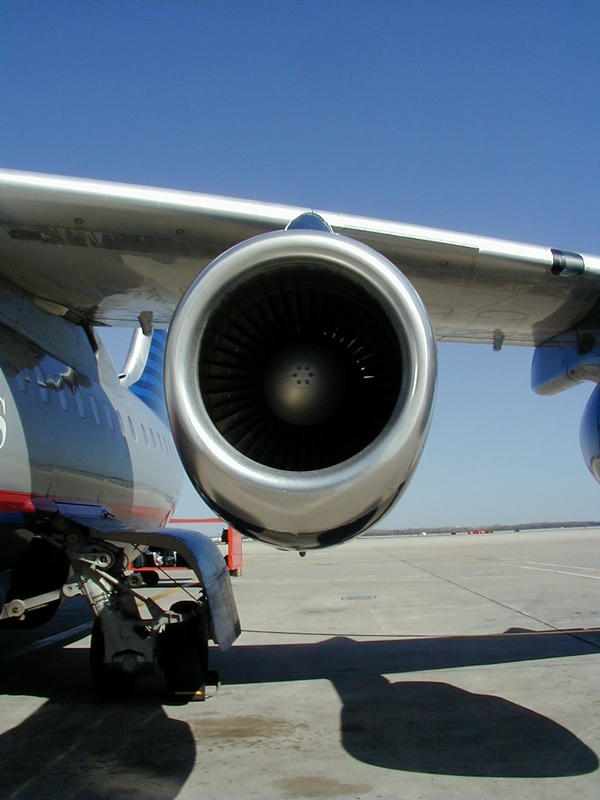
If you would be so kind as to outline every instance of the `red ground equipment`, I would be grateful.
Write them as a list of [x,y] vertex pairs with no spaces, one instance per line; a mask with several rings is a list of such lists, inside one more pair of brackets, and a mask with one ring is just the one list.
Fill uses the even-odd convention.
[[230,526],[222,532],[222,541],[228,545],[228,551],[226,557],[227,567],[231,576],[238,576],[242,574],[242,535]]

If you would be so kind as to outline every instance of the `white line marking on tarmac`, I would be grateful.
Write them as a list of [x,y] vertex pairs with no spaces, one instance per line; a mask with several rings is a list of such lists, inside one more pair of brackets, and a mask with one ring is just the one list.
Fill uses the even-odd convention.
[[0,656],[0,663],[5,663],[27,654],[63,640],[70,638],[79,634],[83,635],[89,633],[92,627],[92,622],[90,621],[65,631],[49,636],[23,647]]
[[573,569],[587,571],[593,570],[596,568],[587,566],[588,567],[574,565],[553,563],[551,562],[544,562],[529,560],[525,560],[524,563],[552,567],[560,567],[564,569]]
[[548,568],[530,566],[522,565],[515,565],[523,569],[550,572],[557,574],[571,575],[576,577],[592,579],[600,580],[600,575],[592,575],[579,573],[563,570],[548,569]]

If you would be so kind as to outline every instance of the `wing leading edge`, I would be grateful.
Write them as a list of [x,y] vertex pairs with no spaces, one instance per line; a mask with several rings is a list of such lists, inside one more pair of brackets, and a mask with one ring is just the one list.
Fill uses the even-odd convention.
[[[137,325],[141,314],[152,314],[155,325],[167,326],[177,302],[192,281],[218,254],[240,241],[265,232],[281,229],[306,209],[187,192],[4,170],[0,172],[0,271],[5,278],[32,294],[43,309],[107,325]],[[595,307],[600,286],[600,258],[533,245],[318,210],[335,232],[357,239],[383,254],[405,273],[425,303],[437,338],[443,340],[534,345],[573,327]]]

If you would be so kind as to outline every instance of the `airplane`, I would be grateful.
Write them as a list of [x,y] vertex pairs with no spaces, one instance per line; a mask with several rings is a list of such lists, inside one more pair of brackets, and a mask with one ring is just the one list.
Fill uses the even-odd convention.
[[[280,548],[304,551],[342,543],[374,525],[402,496],[418,463],[430,423],[436,383],[436,341],[532,346],[532,387],[542,395],[560,391],[582,380],[600,381],[600,256],[311,209],[171,190],[0,169],[0,626],[27,626],[48,621],[64,597],[85,594],[94,615],[90,654],[93,679],[101,692],[129,692],[135,678],[159,665],[171,692],[194,692],[207,678],[208,640],[227,650],[241,631],[227,570],[216,545],[203,534],[166,527],[178,499],[183,467],[200,495],[234,529]],[[135,591],[126,578],[129,560],[147,546],[176,550],[196,572],[202,595],[166,609]],[[588,468],[600,482],[600,389],[596,386],[582,416],[581,445]],[[124,368],[118,375],[97,332],[103,325],[131,328],[131,346]]]

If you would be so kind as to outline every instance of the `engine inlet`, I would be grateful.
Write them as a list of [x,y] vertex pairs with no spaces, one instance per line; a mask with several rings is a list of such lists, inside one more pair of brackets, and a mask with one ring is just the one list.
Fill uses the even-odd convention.
[[223,437],[237,450],[258,463],[278,469],[300,471],[320,469],[344,461],[363,449],[386,425],[397,399],[402,377],[402,358],[396,334],[381,308],[362,286],[331,269],[302,264],[277,265],[277,270],[266,271],[241,283],[223,299],[205,330],[200,353],[199,376],[201,392],[208,414]]

